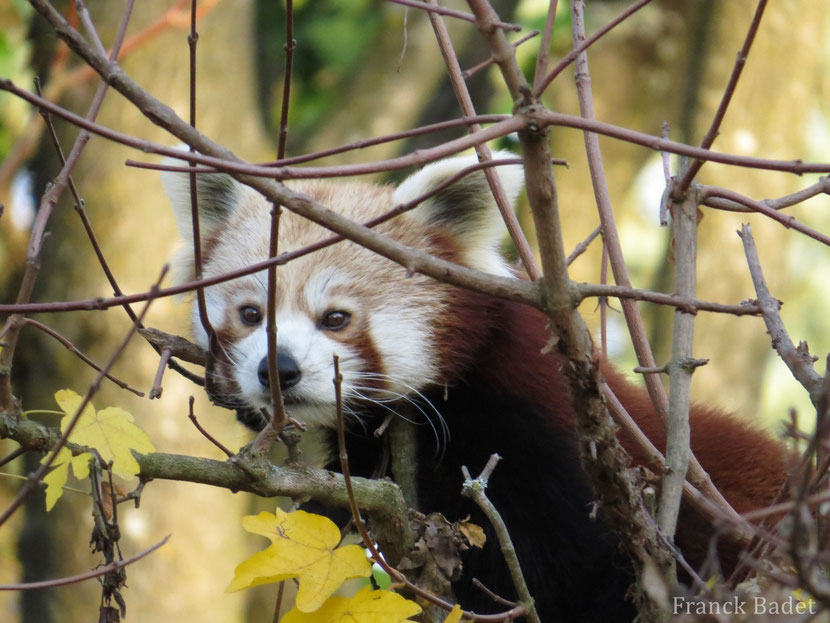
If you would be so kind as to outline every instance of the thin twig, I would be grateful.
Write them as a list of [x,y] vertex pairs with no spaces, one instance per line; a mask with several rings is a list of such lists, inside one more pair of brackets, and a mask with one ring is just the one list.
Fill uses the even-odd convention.
[[701,188],[704,197],[719,197],[742,205],[754,212],[758,212],[774,220],[789,229],[793,229],[830,247],[830,237],[798,221],[794,216],[781,213],[762,202],[759,202],[734,191],[718,187],[706,186]]
[[649,3],[652,0],[639,0],[591,37],[583,40],[579,45],[575,45],[574,49],[567,55],[563,59],[550,73],[541,80],[534,84],[533,93],[535,97],[539,97],[546,89],[553,80],[566,68],[579,57],[578,56],[611,30]]
[[538,92],[541,82],[546,74],[549,62],[550,50],[558,5],[558,0],[551,0],[548,5],[545,23],[542,38],[539,45],[533,80],[533,86],[534,92]]
[[284,46],[285,54],[285,66],[283,80],[283,90],[280,119],[278,141],[278,161],[285,158],[288,127],[288,118],[293,70],[293,57],[297,42],[294,38],[293,9],[293,0],[285,0],[286,42]]
[[[461,74],[464,80],[468,80],[474,75],[495,63],[495,59],[491,54],[490,58],[475,65],[465,70]],[[539,35],[539,30],[534,30],[529,33],[512,44],[515,50],[522,44]]]
[[518,602],[509,601],[500,596],[496,594],[488,588],[480,581],[476,578],[473,578],[472,581],[473,586],[474,586],[483,592],[494,601],[501,604],[511,608],[519,605]]
[[205,430],[198,421],[194,412],[194,397],[191,395],[188,402],[189,407],[189,412],[188,417],[200,433],[209,441],[230,458],[234,456],[234,454]]
[[794,377],[807,391],[814,404],[818,404],[824,379],[813,368],[814,360],[805,349],[797,348],[790,338],[778,312],[781,304],[769,291],[764,278],[750,225],[744,223],[739,234],[742,242],[761,311],[773,347],[790,370]]
[[[269,267],[267,274],[267,291],[266,328],[269,389],[272,405],[270,421],[270,427],[276,439],[281,434],[286,422],[286,417],[281,388],[278,367],[278,353],[276,315],[277,283],[277,265]],[[269,257],[277,257],[278,249],[279,227],[281,211],[279,204],[273,204],[271,210],[271,224],[269,246]]]
[[[720,132],[720,127],[732,98],[760,24],[761,19],[767,4],[767,0],[759,0],[753,18],[741,49],[738,54],[736,61],[723,95],[709,128],[701,143],[701,148],[709,149]],[[686,193],[705,160],[697,159],[690,163],[677,185],[675,190],[681,195]]]
[[290,157],[275,161],[260,163],[264,166],[287,166],[315,160],[355,150],[360,150],[382,144],[406,139],[412,137],[475,124],[496,123],[504,120],[509,117],[505,115],[485,114],[439,122],[400,132],[367,139],[360,140],[340,146],[303,155]]
[[601,234],[602,226],[598,225],[591,233],[588,237],[576,245],[576,246],[566,259],[567,266],[569,266],[582,254],[586,251],[590,244],[597,236]]
[[[541,275],[530,246],[522,230],[517,217],[498,176],[492,169],[485,169],[485,175],[490,189],[526,272],[531,281],[537,281]],[[443,19],[438,13],[429,13],[429,18],[436,36],[455,96],[465,118],[477,115],[472,99],[462,74],[462,70]],[[476,152],[480,161],[492,161],[492,154],[486,143],[481,143],[476,146]],[[482,127],[476,124],[469,127],[470,134],[474,136],[482,132]],[[428,0],[431,6],[438,6],[437,0]]]
[[46,588],[51,588],[79,583],[89,579],[100,577],[127,566],[145,557],[157,549],[166,544],[170,537],[169,535],[157,543],[134,555],[81,574],[56,579],[36,582],[6,585],[0,585],[0,591],[12,591],[35,590]]
[[21,446],[16,449],[1,459],[0,460],[0,467],[4,466],[15,459],[29,451],[29,449]]
[[[53,338],[59,342],[68,350],[74,354],[85,363],[100,373],[103,369],[91,360],[68,339],[55,330],[31,318],[25,318],[24,323],[40,330]],[[133,388],[110,373],[106,373],[105,377],[123,389],[127,390],[140,397],[144,397],[145,393]]]
[[162,381],[164,372],[171,356],[172,351],[168,348],[162,350],[155,378],[149,394],[150,400],[160,398],[163,392]]
[[472,499],[485,515],[496,533],[504,560],[507,564],[514,585],[518,594],[520,604],[524,606],[526,618],[532,623],[541,623],[528,587],[510,535],[499,512],[487,496],[485,492],[489,477],[499,457],[495,454],[490,457],[487,465],[478,478],[472,479],[469,470],[465,465],[461,467],[464,478],[461,494]]
[[[821,176],[819,181],[797,192],[775,199],[764,199],[756,202],[775,210],[781,210],[803,202],[820,194],[830,194],[830,176]],[[753,212],[758,211],[738,202],[709,195],[710,186],[700,186],[699,190],[703,199],[702,205],[722,210],[740,212]]]
[[285,581],[279,581],[278,586],[277,598],[275,604],[274,613],[272,621],[274,623],[278,623],[282,608],[282,604],[284,592]]
[[[416,0],[386,0],[389,2],[419,9],[428,12],[429,15],[442,15],[458,19],[472,23],[476,21],[474,15],[427,2],[423,2]],[[509,31],[518,31],[523,28],[519,25],[506,23],[500,21],[495,24],[496,27]]]

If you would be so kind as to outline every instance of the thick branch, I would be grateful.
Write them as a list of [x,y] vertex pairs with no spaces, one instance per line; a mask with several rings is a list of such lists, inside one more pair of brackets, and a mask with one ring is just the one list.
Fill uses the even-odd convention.
[[[689,415],[693,367],[684,364],[693,357],[694,315],[677,308],[675,312],[671,363],[668,367],[670,380],[669,411],[667,425],[666,470],[662,480],[660,502],[657,519],[660,530],[670,541],[674,538],[682,495],[690,458],[690,434]],[[676,260],[675,265],[676,278],[675,282],[678,295],[693,298],[696,293],[697,221],[697,208],[694,195],[687,195],[683,201],[674,204],[673,221]]]
[[[224,488],[234,491],[247,491],[264,497],[285,496],[295,498],[312,497],[324,504],[349,508],[342,475],[325,470],[301,467],[284,468],[268,464],[257,465],[255,470],[259,478],[254,479],[244,470],[230,462],[172,454],[153,453],[146,455],[136,455],[140,468],[139,476],[144,482],[155,479],[185,481]],[[373,534],[381,544],[385,555],[395,562],[401,554],[400,545],[406,541],[403,536],[406,526],[406,508],[398,487],[389,481],[352,478],[355,496],[364,512],[373,520]],[[0,412],[0,438],[10,438],[28,449],[45,451],[57,444],[60,434],[58,430],[45,427],[33,421],[23,419],[14,423],[6,412]]]

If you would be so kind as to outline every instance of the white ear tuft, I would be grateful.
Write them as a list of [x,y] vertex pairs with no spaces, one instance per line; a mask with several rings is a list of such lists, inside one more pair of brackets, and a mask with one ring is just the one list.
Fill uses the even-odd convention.
[[[196,175],[196,184],[201,234],[203,239],[212,237],[218,228],[224,224],[240,200],[243,186],[226,173],[202,173]],[[165,192],[170,200],[179,231],[185,242],[192,244],[192,218],[190,177],[188,173],[165,171],[161,176]],[[181,166],[187,162],[174,158],[164,158],[163,165]]]
[[[413,210],[413,216],[422,218],[427,225],[449,234],[456,243],[462,259],[469,266],[492,273],[506,275],[511,274],[497,249],[505,228],[488,183],[482,170],[467,175],[441,191]],[[396,204],[408,203],[466,168],[479,162],[474,154],[446,159],[428,165],[405,180],[395,191],[394,200]],[[524,183],[523,166],[516,164],[495,167],[510,204],[514,205]],[[516,155],[505,150],[493,154],[493,160],[516,159]]]
[[[226,173],[203,173],[196,176],[200,232],[203,241],[215,238],[219,229],[223,227],[241,200],[244,187]],[[169,199],[180,234],[184,243],[171,260],[172,278],[175,283],[183,283],[194,279],[194,262],[190,176],[185,172],[162,172],[162,183]],[[174,158],[164,158],[163,165],[181,166],[187,162]],[[180,145],[180,149],[187,150],[187,145]]]

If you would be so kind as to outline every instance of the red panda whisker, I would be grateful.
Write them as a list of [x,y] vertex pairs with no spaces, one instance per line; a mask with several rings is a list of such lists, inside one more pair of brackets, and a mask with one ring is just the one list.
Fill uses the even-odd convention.
[[[441,427],[442,436],[444,441],[443,446],[439,440],[438,442],[436,430],[436,443],[439,448],[447,445],[450,440],[450,433],[449,428],[442,414],[428,398],[419,390],[399,377],[391,375],[370,372],[360,376],[360,378],[389,380],[402,386],[418,397],[420,401],[414,400],[411,396],[399,393],[387,388],[375,391],[383,391],[391,393],[399,399],[409,402],[419,410],[427,421],[431,423],[432,418],[421,406],[421,402],[432,410],[437,417]],[[438,449],[436,449],[436,454],[438,453]]]
[[[424,426],[428,425],[432,430],[436,448],[434,455],[436,457],[443,457],[443,453],[447,443],[449,442],[449,431],[445,421],[441,415],[428,400],[426,401],[435,412],[441,425],[441,436],[439,437],[438,429],[429,414],[424,410],[419,402],[414,400],[408,395],[391,392],[391,390],[380,390],[392,393],[397,397],[387,400],[372,398],[356,391],[354,393],[360,398],[365,401],[376,405],[388,411],[397,417],[416,426]],[[410,404],[419,412],[423,415],[424,420],[420,421],[404,415],[400,412],[392,408],[389,403],[395,404],[395,403],[405,402]],[[354,390],[365,389],[376,391],[375,388],[369,388],[353,387]],[[443,444],[441,439],[443,436]]]

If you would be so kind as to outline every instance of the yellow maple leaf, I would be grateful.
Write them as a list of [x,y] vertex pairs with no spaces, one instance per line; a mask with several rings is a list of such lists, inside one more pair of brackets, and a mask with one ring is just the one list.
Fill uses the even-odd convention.
[[[132,451],[142,454],[154,452],[155,448],[146,433],[133,423],[134,419],[130,413],[118,407],[109,407],[97,412],[89,402],[85,407],[77,423],[69,437],[70,442],[96,449],[105,462],[113,461],[112,472],[124,478],[131,478],[139,473],[140,469]],[[75,392],[66,389],[57,391],[54,397],[62,410],[69,416],[75,415],[82,402],[82,398]],[[61,422],[61,431],[65,432],[71,418],[65,416]]]
[[[69,466],[72,465],[74,475],[81,480],[89,476],[89,460],[93,456],[89,453],[82,453],[74,457],[68,448],[62,447],[53,462],[54,469],[41,479],[47,485],[46,494],[46,510],[50,511],[61,496],[68,477]],[[47,459],[48,455],[42,458],[41,464]]]
[[463,614],[461,607],[457,604],[455,604],[452,610],[448,615],[444,622],[445,623],[459,623]]
[[301,511],[287,513],[277,508],[276,515],[266,512],[243,518],[242,524],[247,531],[267,537],[273,542],[268,548],[255,554],[236,567],[233,579],[225,591],[231,592],[266,583],[277,582],[295,577],[299,578],[299,588],[296,600],[297,608],[304,612],[311,612],[318,609],[345,580],[358,577],[368,577],[371,573],[371,565],[362,548],[356,545],[337,546],[341,537],[340,532],[336,525],[328,518]]
[[296,606],[284,616],[281,623],[402,623],[411,621],[411,617],[421,612],[421,607],[414,602],[406,599],[394,592],[382,590],[373,591],[370,587],[365,587],[351,598],[336,596],[330,597],[317,611],[309,613],[300,611]]

